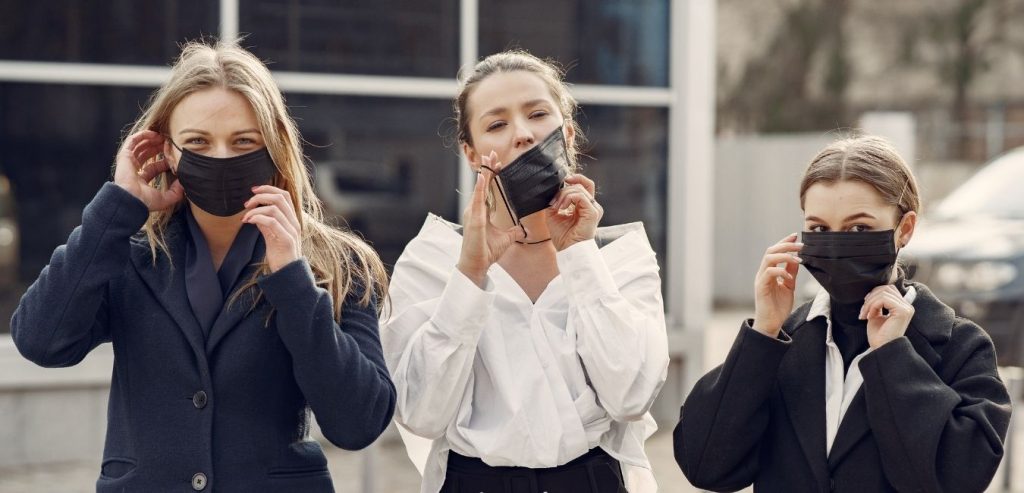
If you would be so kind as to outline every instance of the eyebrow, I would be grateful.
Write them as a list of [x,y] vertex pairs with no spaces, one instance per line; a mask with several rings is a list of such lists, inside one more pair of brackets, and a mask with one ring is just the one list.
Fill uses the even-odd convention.
[[[506,112],[508,108],[502,107],[497,107],[489,110],[483,113],[477,120],[483,119],[486,117]],[[527,101],[522,104],[521,107],[526,108],[535,106],[546,103],[550,104],[548,100],[542,99],[532,99],[534,100]]]
[[[860,212],[847,217],[841,223],[847,223],[855,220],[864,218],[871,219],[878,219],[871,214],[864,212]],[[806,216],[804,221],[810,222],[814,222],[825,223],[827,222],[815,216]]]
[[[181,135],[187,133],[194,133],[202,135],[209,135],[209,133],[203,130],[190,128],[186,128],[178,132],[180,136]],[[232,136],[249,133],[260,133],[258,129],[254,128],[249,128],[251,129],[247,129],[236,131],[231,134]]]

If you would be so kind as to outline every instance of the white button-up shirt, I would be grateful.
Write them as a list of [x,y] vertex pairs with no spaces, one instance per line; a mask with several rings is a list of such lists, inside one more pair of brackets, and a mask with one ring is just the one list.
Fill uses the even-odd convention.
[[491,466],[555,467],[599,446],[621,462],[629,492],[648,492],[656,489],[643,443],[657,427],[648,412],[667,376],[668,356],[661,284],[656,258],[640,222],[600,230],[622,235],[600,249],[595,241],[579,242],[556,254],[559,271],[534,304],[508,273],[495,263],[488,272],[483,290],[456,269],[463,238],[452,224],[432,214],[396,263],[390,287],[391,313],[381,319],[382,343],[398,394],[396,417],[411,458],[423,475],[421,493],[437,493],[443,485],[449,450],[481,459]]
[[[863,376],[859,368],[859,361],[874,349],[870,348],[854,357],[844,378],[844,364],[841,352],[833,338],[831,315],[831,302],[829,294],[824,290],[819,290],[808,313],[806,322],[821,316],[825,316],[827,325],[826,342],[825,383],[826,409],[826,425],[827,453],[829,453],[838,432],[839,427],[853,399],[863,383]],[[903,299],[912,305],[916,297],[916,289],[910,285]]]

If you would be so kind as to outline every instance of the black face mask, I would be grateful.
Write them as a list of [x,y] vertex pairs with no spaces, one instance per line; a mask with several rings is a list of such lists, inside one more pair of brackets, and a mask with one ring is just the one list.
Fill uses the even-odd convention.
[[518,225],[520,219],[547,208],[561,188],[568,173],[568,156],[562,128],[561,125],[537,145],[527,151],[496,173],[495,177],[498,187],[500,197],[494,198],[504,202],[512,215],[512,222]]
[[277,171],[269,152],[265,147],[249,153],[229,158],[216,158],[201,155],[174,145],[181,153],[176,174],[184,189],[189,200],[201,209],[213,215],[224,217],[235,215],[244,209],[244,203],[253,196],[252,187],[270,184]]
[[886,231],[850,232],[802,232],[802,241],[804,245],[799,255],[804,266],[830,295],[834,301],[844,304],[862,302],[865,296],[877,286],[888,284],[897,258],[897,252],[894,241],[895,229]]

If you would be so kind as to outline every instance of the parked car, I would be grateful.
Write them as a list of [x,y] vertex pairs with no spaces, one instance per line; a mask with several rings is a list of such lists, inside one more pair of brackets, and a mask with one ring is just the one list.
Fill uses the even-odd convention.
[[989,333],[995,344],[1000,365],[1024,366],[1024,146],[997,157],[950,193],[935,209],[926,212],[913,239],[904,252],[910,278],[926,283],[940,299],[955,309],[959,315],[974,320]]

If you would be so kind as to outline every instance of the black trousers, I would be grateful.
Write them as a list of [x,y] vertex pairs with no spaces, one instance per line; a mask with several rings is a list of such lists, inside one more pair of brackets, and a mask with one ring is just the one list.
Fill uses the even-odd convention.
[[598,447],[594,449],[564,465],[552,468],[534,469],[523,467],[492,467],[477,458],[466,457],[449,451],[446,477],[440,493],[626,493],[619,462]]

